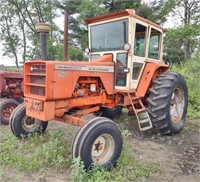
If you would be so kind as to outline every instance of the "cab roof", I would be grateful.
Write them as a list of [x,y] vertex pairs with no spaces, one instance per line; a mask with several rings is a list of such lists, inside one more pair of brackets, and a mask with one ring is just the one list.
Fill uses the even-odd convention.
[[90,24],[103,21],[112,19],[117,18],[123,17],[126,16],[131,16],[150,25],[154,26],[160,29],[164,32],[167,30],[165,29],[159,25],[146,19],[139,16],[135,14],[135,10],[131,9],[126,9],[126,10],[118,12],[116,12],[104,15],[98,16],[93,18],[87,19],[85,21],[86,24]]

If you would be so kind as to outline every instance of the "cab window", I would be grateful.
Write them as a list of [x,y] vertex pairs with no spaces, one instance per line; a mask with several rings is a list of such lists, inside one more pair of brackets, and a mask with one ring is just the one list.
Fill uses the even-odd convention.
[[133,65],[133,71],[131,72],[133,72],[132,76],[132,80],[137,80],[139,76],[143,66],[143,63],[134,62]]
[[158,31],[152,28],[151,31],[150,39],[149,44],[149,48],[148,57],[151,58],[155,59],[159,59],[160,55],[160,47],[161,33]]
[[127,66],[128,54],[126,53],[119,53],[117,54],[116,69],[116,85],[119,86],[126,86],[127,73],[124,72],[124,69],[128,67]]
[[145,52],[146,48],[145,50],[146,44],[146,33],[147,27],[144,26],[140,24],[136,23],[135,37],[134,44],[134,55],[142,57],[145,57]]

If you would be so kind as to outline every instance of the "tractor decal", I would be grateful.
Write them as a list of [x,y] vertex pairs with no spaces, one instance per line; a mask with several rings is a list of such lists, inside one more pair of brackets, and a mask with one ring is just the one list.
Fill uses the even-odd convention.
[[114,72],[114,67],[110,66],[81,66],[65,65],[57,64],[54,66],[55,70],[67,70],[82,71],[92,71],[96,72],[94,71],[99,72]]

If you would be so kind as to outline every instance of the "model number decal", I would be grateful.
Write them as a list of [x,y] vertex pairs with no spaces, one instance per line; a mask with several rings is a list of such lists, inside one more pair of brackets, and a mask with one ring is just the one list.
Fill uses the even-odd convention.
[[68,70],[74,71],[72,70],[81,71],[87,71],[102,72],[114,72],[114,67],[112,66],[93,66],[89,65],[83,66],[76,65],[78,66],[71,65],[67,65],[55,64],[54,68],[57,70],[63,70],[70,71]]

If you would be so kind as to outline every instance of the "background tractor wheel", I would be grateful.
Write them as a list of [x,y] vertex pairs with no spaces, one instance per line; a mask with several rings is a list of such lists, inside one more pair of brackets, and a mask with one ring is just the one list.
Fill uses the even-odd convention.
[[13,112],[10,118],[10,127],[12,132],[16,137],[20,137],[25,136],[25,137],[32,133],[37,132],[43,132],[46,130],[48,123],[49,122],[44,122],[40,120],[33,118],[30,117],[25,114],[25,106],[24,104],[20,104]]
[[74,139],[72,151],[73,158],[80,156],[84,163],[86,169],[89,169],[92,165],[94,162],[102,167],[107,169],[114,165],[119,157],[121,153],[122,147],[122,136],[120,131],[117,125],[111,120],[107,118],[99,117],[96,118],[86,123],[81,127],[77,133],[77,134]]
[[148,110],[154,127],[157,131],[163,134],[172,134],[180,132],[185,122],[187,110],[188,100],[188,95],[186,83],[184,79],[180,74],[173,72],[166,72],[166,73],[159,75],[155,81],[154,81],[152,86],[150,90],[149,91],[149,95],[147,99],[148,104],[147,107]]
[[122,107],[113,108],[109,108],[101,107],[101,108],[97,113],[98,116],[105,117],[112,119],[114,119],[116,117],[120,116],[122,111]]
[[0,125],[5,124],[3,125],[8,125],[9,123],[9,119],[13,111],[19,104],[16,100],[12,99],[3,99],[2,101],[1,99],[0,106],[0,114],[1,112],[0,121]]

